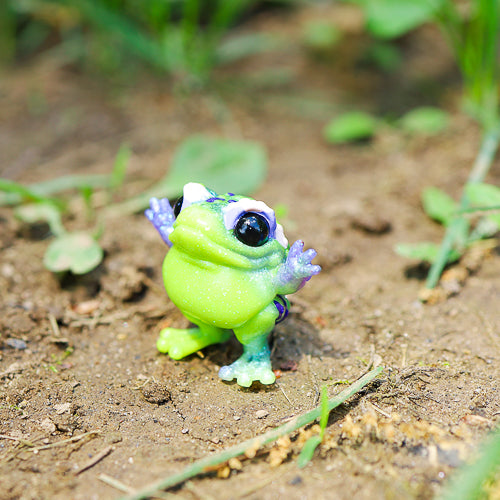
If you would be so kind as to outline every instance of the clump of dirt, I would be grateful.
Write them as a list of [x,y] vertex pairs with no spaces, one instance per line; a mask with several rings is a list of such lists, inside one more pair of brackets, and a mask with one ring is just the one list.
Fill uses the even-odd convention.
[[[0,122],[4,176],[25,183],[70,173],[109,172],[117,149],[124,140],[132,146],[133,156],[124,195],[133,194],[164,175],[176,144],[191,133],[199,132],[260,141],[269,151],[270,171],[266,184],[254,195],[272,206],[285,203],[289,212],[283,223],[290,241],[300,238],[318,251],[323,271],[292,299],[290,319],[277,326],[272,336],[272,362],[280,378],[274,386],[245,389],[218,380],[217,369],[238,357],[241,346],[234,340],[178,362],[156,352],[155,341],[161,327],[188,325],[163,292],[161,266],[166,248],[142,215],[106,219],[102,243],[107,255],[99,268],[86,276],[56,277],[43,268],[42,256],[48,244],[46,227],[29,234],[6,207],[0,210],[0,466],[1,499],[117,498],[121,489],[137,489],[200,458],[257,435],[319,404],[320,387],[328,383],[331,396],[377,361],[386,367],[382,378],[332,413],[324,442],[306,470],[297,470],[295,458],[305,439],[318,431],[314,425],[252,456],[223,465],[217,473],[195,479],[178,490],[183,497],[258,498],[321,498],[332,490],[339,499],[431,498],[500,416],[499,371],[500,348],[498,306],[500,279],[497,251],[492,250],[453,296],[429,306],[417,300],[422,275],[393,253],[395,243],[441,239],[441,229],[426,218],[418,201],[422,188],[433,184],[457,196],[476,152],[479,134],[474,123],[455,113],[450,128],[437,137],[410,137],[388,129],[366,144],[329,147],[321,139],[321,128],[335,107],[359,97],[374,109],[382,109],[389,96],[380,77],[341,58],[328,67],[299,51],[289,51],[279,63],[296,74],[285,89],[253,89],[250,102],[240,94],[223,94],[225,117],[221,122],[220,99],[209,92],[183,98],[151,80],[113,94],[84,77],[50,65],[46,60],[11,72],[2,82]],[[408,68],[426,68],[430,52],[417,48],[432,45],[432,79],[450,81],[451,59],[437,33],[425,29],[405,41],[407,56],[400,78]],[[315,11],[306,10],[287,20],[266,18],[256,22],[279,31],[296,30]],[[28,101],[34,85],[48,103],[43,114],[29,114]],[[270,54],[247,61],[245,75],[277,64]],[[399,102],[412,87],[413,69],[394,91]],[[325,106],[311,108],[303,91],[325,102]],[[452,90],[439,97],[458,106]],[[222,72],[220,78],[242,71],[238,67]],[[497,164],[489,181],[499,183]],[[78,217],[67,224],[79,225]]]

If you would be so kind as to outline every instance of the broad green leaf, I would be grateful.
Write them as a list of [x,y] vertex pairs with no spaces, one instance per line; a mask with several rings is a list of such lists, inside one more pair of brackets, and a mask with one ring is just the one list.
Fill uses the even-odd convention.
[[441,3],[441,0],[364,0],[361,4],[365,11],[366,24],[369,31],[379,38],[394,38],[402,35],[431,19]]
[[447,113],[439,108],[429,107],[419,107],[410,111],[403,116],[399,122],[402,128],[408,132],[416,134],[421,134],[432,135],[437,134],[447,128],[449,123],[449,117]]
[[[422,243],[408,244],[400,244],[396,245],[395,250],[397,254],[407,258],[419,260],[431,263],[435,261],[439,251],[439,246],[433,243],[427,242],[420,242]],[[454,262],[460,258],[460,253],[453,249],[447,262]]]
[[99,265],[103,257],[103,251],[99,244],[87,233],[83,232],[76,232],[72,233],[66,233],[56,238],[49,246],[44,256],[44,264],[47,269],[54,272],[70,271],[75,274],[84,274],[92,270]]
[[303,447],[297,460],[297,464],[299,468],[303,468],[309,463],[312,458],[317,447],[321,444],[322,440],[321,436],[316,435],[309,438],[305,443]]
[[141,211],[149,205],[150,197],[164,197],[173,198],[180,195],[185,184],[189,182],[199,182],[219,193],[232,192],[240,194],[249,194],[255,191],[264,180],[267,172],[267,161],[266,152],[260,144],[248,141],[238,141],[222,138],[217,138],[200,135],[188,137],[176,150],[170,170],[161,180],[146,192],[126,202],[110,207],[110,212],[119,215],[125,213],[131,213]]
[[329,122],[324,129],[323,134],[328,143],[342,143],[370,138],[375,133],[377,125],[377,120],[372,116],[366,113],[356,111],[341,115]]
[[471,205],[474,206],[483,208],[488,207],[498,207],[500,204],[500,188],[491,184],[481,183],[469,183],[465,188],[467,197]]
[[448,195],[443,191],[435,187],[425,188],[422,194],[422,202],[424,210],[428,216],[444,225],[448,223],[457,209],[457,203]]
[[65,231],[62,224],[60,210],[51,203],[41,202],[43,203],[37,203],[22,205],[16,208],[15,212],[15,216],[24,222],[31,224],[42,221],[47,222],[51,230],[54,235],[62,235]]

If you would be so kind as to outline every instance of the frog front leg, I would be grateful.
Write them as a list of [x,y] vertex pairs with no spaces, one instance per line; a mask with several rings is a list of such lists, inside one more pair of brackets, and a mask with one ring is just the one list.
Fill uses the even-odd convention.
[[310,249],[303,251],[304,244],[301,240],[297,240],[290,248],[285,262],[278,268],[275,280],[275,286],[278,293],[285,295],[294,293],[303,287],[308,280],[314,275],[318,274],[321,270],[320,265],[315,265],[311,262],[317,254],[314,249]]
[[231,336],[231,330],[222,329],[199,321],[193,318],[185,316],[198,327],[185,329],[167,328],[161,330],[160,335],[157,341],[157,348],[159,352],[168,354],[171,358],[176,360],[181,359],[206,347],[213,344],[226,342]]
[[231,381],[236,378],[237,383],[241,386],[248,387],[255,381],[259,381],[263,384],[270,384],[274,383],[276,377],[271,367],[270,352],[268,344],[268,336],[274,326],[279,313],[273,302],[262,311],[241,326],[234,329],[234,333],[236,337],[243,346],[243,354],[239,359],[230,365],[222,367],[219,371],[219,376],[222,380]]

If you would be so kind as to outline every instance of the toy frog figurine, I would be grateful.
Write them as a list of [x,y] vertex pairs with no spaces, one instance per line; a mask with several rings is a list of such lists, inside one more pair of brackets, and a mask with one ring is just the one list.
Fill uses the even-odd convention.
[[264,384],[273,384],[275,375],[271,368],[270,353],[267,338],[275,324],[285,319],[288,313],[289,303],[284,295],[296,292],[314,275],[320,273],[321,267],[310,263],[317,253],[312,249],[303,252],[303,242],[299,240],[289,247],[281,225],[277,223],[274,212],[265,203],[231,193],[219,195],[197,183],[187,183],[172,210],[167,199],[152,198],[145,214],[170,248],[163,263],[163,277],[167,293],[171,300],[196,327],[187,329],[166,328],[161,331],[157,344],[158,350],[174,359],[181,359],[209,345],[227,341],[233,332],[243,347],[243,354],[237,361],[220,369],[219,377],[227,382],[236,379],[239,386],[248,387],[257,380]]

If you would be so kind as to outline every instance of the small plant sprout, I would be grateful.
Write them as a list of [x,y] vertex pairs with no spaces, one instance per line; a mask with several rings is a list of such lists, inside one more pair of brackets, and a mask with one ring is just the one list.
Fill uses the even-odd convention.
[[320,406],[321,410],[320,421],[320,434],[309,438],[304,445],[298,458],[297,463],[298,467],[301,468],[305,467],[311,460],[316,449],[321,443],[323,441],[325,432],[328,422],[330,411],[328,405],[328,389],[326,385],[324,385],[321,390],[321,401]]
[[[468,248],[472,246],[480,240],[492,237],[500,228],[500,215],[496,213],[487,213],[498,209],[500,205],[500,188],[488,184],[476,183],[468,185],[465,192],[468,198],[469,209],[460,209],[460,205],[440,189],[433,187],[428,188],[423,192],[422,199],[424,210],[430,218],[435,220],[447,228],[452,224],[454,228],[452,246],[447,253],[447,264],[458,260]],[[422,242],[414,244],[399,244],[394,248],[398,254],[409,258],[421,260],[433,264],[440,258],[440,246],[430,242]],[[478,216],[478,221],[473,225],[465,214]]]
[[123,182],[130,156],[130,150],[127,145],[122,145],[117,154],[111,175],[95,176],[67,176],[27,186],[0,178],[0,203],[18,205],[14,211],[15,216],[20,220],[26,223],[46,222],[54,238],[47,248],[43,260],[45,267],[51,271],[58,273],[69,271],[75,274],[85,274],[97,267],[103,259],[104,252],[97,241],[102,231],[100,224],[93,233],[85,230],[70,232],[66,230],[62,222],[62,214],[67,208],[67,201],[60,197],[52,198],[53,194],[68,190],[77,190],[81,194],[84,204],[88,222],[92,222],[96,219],[92,199],[95,189],[101,187],[105,189],[110,193],[119,188]]

